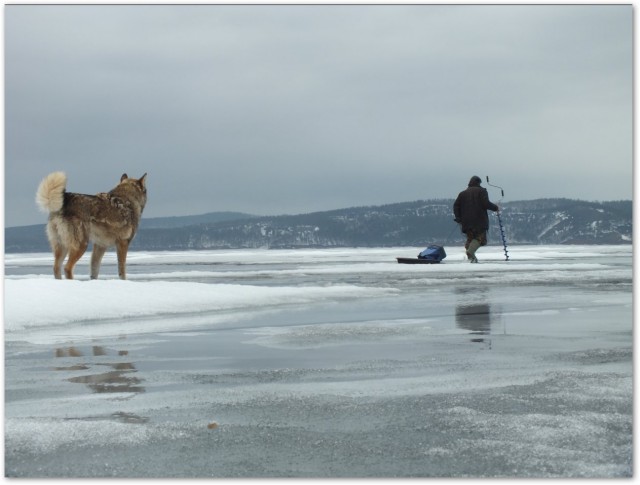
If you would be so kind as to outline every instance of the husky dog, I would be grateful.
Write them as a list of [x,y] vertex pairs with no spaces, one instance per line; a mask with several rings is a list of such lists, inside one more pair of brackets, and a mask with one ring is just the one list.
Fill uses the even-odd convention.
[[102,258],[107,248],[116,245],[119,278],[126,279],[126,258],[129,245],[137,230],[147,200],[146,181],[146,173],[139,179],[128,178],[127,174],[123,174],[118,185],[109,192],[92,195],[79,194],[66,191],[66,175],[62,172],[55,172],[42,179],[36,194],[36,202],[44,212],[49,212],[47,235],[54,254],[54,277],[61,280],[61,265],[68,253],[70,255],[64,268],[66,279],[73,279],[73,268],[85,252],[90,241],[94,242],[91,260],[91,279],[97,279]]

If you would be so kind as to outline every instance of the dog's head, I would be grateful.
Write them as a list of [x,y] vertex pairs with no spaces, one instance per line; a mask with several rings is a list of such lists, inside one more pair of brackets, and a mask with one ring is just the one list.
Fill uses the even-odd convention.
[[125,172],[121,177],[119,186],[117,187],[125,188],[134,195],[135,195],[139,202],[142,207],[146,204],[147,194],[146,183],[146,179],[147,173],[138,179],[130,178]]

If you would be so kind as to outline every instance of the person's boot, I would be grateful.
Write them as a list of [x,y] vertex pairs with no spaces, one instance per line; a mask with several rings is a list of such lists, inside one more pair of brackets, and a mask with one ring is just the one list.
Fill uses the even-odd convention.
[[469,245],[469,246],[466,252],[468,258],[471,263],[477,263],[478,261],[475,255],[475,253],[480,246],[480,242],[476,239],[473,239]]

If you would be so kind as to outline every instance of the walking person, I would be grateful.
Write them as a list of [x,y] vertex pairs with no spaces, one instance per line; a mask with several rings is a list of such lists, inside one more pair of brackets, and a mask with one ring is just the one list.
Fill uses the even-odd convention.
[[478,261],[475,255],[478,248],[487,244],[487,231],[489,227],[489,222],[487,210],[491,210],[495,212],[499,211],[498,205],[490,202],[487,190],[481,186],[481,179],[477,176],[472,176],[466,189],[460,193],[454,203],[453,209],[456,222],[461,224],[461,230],[468,237],[465,244],[466,254],[471,263],[477,263]]

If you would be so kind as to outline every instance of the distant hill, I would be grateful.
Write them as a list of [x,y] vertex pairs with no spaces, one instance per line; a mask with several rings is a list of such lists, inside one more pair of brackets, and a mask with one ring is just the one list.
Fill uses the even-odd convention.
[[[249,214],[238,212],[213,212],[200,215],[180,216],[148,218],[143,217],[140,226],[138,235],[144,232],[148,229],[174,229],[189,226],[216,223],[231,220],[240,220],[255,217]],[[36,252],[49,251],[49,246],[47,241],[45,224],[33,225],[5,228],[5,252],[9,253],[16,252]]]
[[540,199],[531,201],[518,201],[505,204],[503,220],[509,240],[515,243],[571,244],[632,244],[632,201],[589,202],[567,199]]
[[[197,216],[143,219],[140,229],[131,246],[131,250],[176,250],[199,249],[261,248],[423,246],[432,243],[449,244],[460,243],[463,237],[453,219],[452,211],[453,199],[439,199],[408,202],[376,206],[358,207],[296,215],[268,216],[252,216],[241,213],[213,213]],[[502,217],[508,244],[630,244],[632,240],[632,201],[594,202],[566,199],[539,199],[528,201],[516,201],[503,204]],[[5,252],[49,251],[43,225],[5,228]],[[490,244],[501,244],[496,216],[491,215]]]
[[150,218],[143,218],[140,225],[140,229],[157,228],[174,228],[202,224],[209,224],[232,220],[240,220],[255,217],[249,214],[237,212],[212,212],[200,215],[164,217]]

